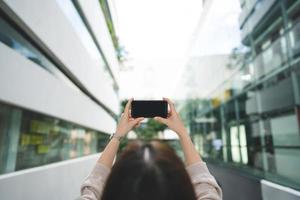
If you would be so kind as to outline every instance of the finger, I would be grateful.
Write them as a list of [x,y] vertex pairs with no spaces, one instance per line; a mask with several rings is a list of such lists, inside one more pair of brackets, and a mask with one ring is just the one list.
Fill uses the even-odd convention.
[[161,123],[166,124],[167,124],[167,119],[160,117],[154,117],[154,121],[155,120]]
[[134,127],[134,128],[138,128],[141,124],[141,122],[137,123]]
[[176,112],[174,104],[170,99],[164,97],[163,100],[167,101],[170,107],[171,111],[171,113],[174,112]]
[[171,116],[171,112],[168,112],[167,118],[169,118]]
[[132,118],[131,111],[131,109],[129,109],[129,115],[128,113],[129,118]]
[[141,117],[137,118],[131,121],[131,122],[133,125],[134,126],[139,123],[143,120],[144,120],[144,117]]
[[124,114],[125,112],[128,116],[129,112],[131,106],[131,103],[133,99],[134,98],[130,98],[127,103],[125,107],[124,112]]

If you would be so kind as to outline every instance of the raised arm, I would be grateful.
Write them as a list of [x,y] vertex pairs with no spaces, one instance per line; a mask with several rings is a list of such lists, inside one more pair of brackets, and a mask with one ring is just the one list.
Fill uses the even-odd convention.
[[167,125],[170,129],[176,132],[179,137],[182,148],[184,153],[186,165],[191,165],[193,164],[201,161],[201,158],[199,154],[196,150],[188,133],[179,115],[176,111],[174,104],[167,98],[162,98],[169,103],[170,110],[167,118],[155,117],[155,121],[156,120]]
[[179,137],[182,148],[184,153],[186,165],[187,165],[186,169],[190,176],[193,185],[195,190],[196,196],[198,200],[218,200],[222,199],[222,191],[215,179],[210,173],[206,165],[202,160],[199,154],[195,148],[189,135],[178,113],[176,112],[174,104],[168,99],[164,97],[164,100],[168,102],[170,109],[169,113],[167,118],[155,117],[155,120],[165,124],[172,130],[176,132]]
[[104,186],[107,177],[113,164],[114,159],[118,150],[120,142],[120,138],[125,136],[132,128],[139,126],[143,118],[135,118],[137,119],[132,118],[130,114],[130,110],[132,99],[130,99],[126,105],[125,109],[122,115],[114,135],[103,151],[94,168],[87,178],[86,178],[81,187],[81,199],[86,200],[95,200],[100,199]]
[[104,165],[110,168],[112,167],[113,161],[117,153],[120,141],[119,138],[125,137],[128,132],[133,128],[139,126],[141,122],[144,118],[141,117],[136,119],[132,118],[130,113],[131,103],[133,99],[131,98],[126,104],[124,112],[123,112],[120,120],[115,133],[114,135],[102,153],[98,161],[99,163]]

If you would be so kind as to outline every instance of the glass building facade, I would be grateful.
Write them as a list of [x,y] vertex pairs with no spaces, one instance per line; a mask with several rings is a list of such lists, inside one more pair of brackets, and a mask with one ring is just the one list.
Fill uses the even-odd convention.
[[228,167],[244,172],[250,176],[261,178],[299,190],[300,186],[300,175],[298,167],[300,163],[300,133],[299,129],[300,117],[300,59],[299,55],[300,39],[300,1],[241,0],[242,11],[240,19],[242,41],[250,50],[235,64],[235,73],[211,94],[210,109],[203,109],[190,113],[191,122],[190,127],[193,139],[204,158],[209,162]]

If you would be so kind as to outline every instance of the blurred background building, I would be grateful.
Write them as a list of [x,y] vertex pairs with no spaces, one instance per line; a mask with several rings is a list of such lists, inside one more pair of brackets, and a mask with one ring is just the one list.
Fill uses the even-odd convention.
[[[300,174],[297,167],[300,163],[299,102],[299,27],[300,1],[252,0],[240,0],[242,11],[239,17],[239,24],[241,32],[241,41],[244,46],[238,48],[230,55],[228,65],[223,67],[231,74],[224,73],[224,80],[201,100],[189,113],[190,129],[198,149],[206,160],[224,189],[224,199],[299,199],[300,179]],[[217,77],[219,72],[215,69]]]
[[[0,0],[0,199],[74,199],[80,196],[80,184],[93,166],[108,140],[109,135],[115,131],[117,120],[127,98],[132,97],[139,99],[157,99],[167,95],[174,100],[199,152],[222,187],[225,199],[261,199],[265,200],[300,199],[300,116],[300,64],[300,0],[187,0],[183,1],[167,0],[144,1],[140,0],[50,0],[46,1],[32,0]],[[129,140],[134,138],[151,139],[156,138],[169,142],[182,157],[182,152],[174,133],[149,119],[140,128],[129,133]]]

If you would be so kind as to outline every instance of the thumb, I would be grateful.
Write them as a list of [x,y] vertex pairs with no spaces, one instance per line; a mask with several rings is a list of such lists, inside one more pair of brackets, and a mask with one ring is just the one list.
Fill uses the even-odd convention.
[[167,119],[166,118],[158,117],[154,117],[154,121],[155,120],[161,123],[166,124],[167,124]]
[[143,120],[144,120],[144,117],[140,117],[135,119],[131,122],[133,126],[137,125],[139,123]]
[[141,122],[137,123],[134,127],[134,128],[138,128],[141,124]]

